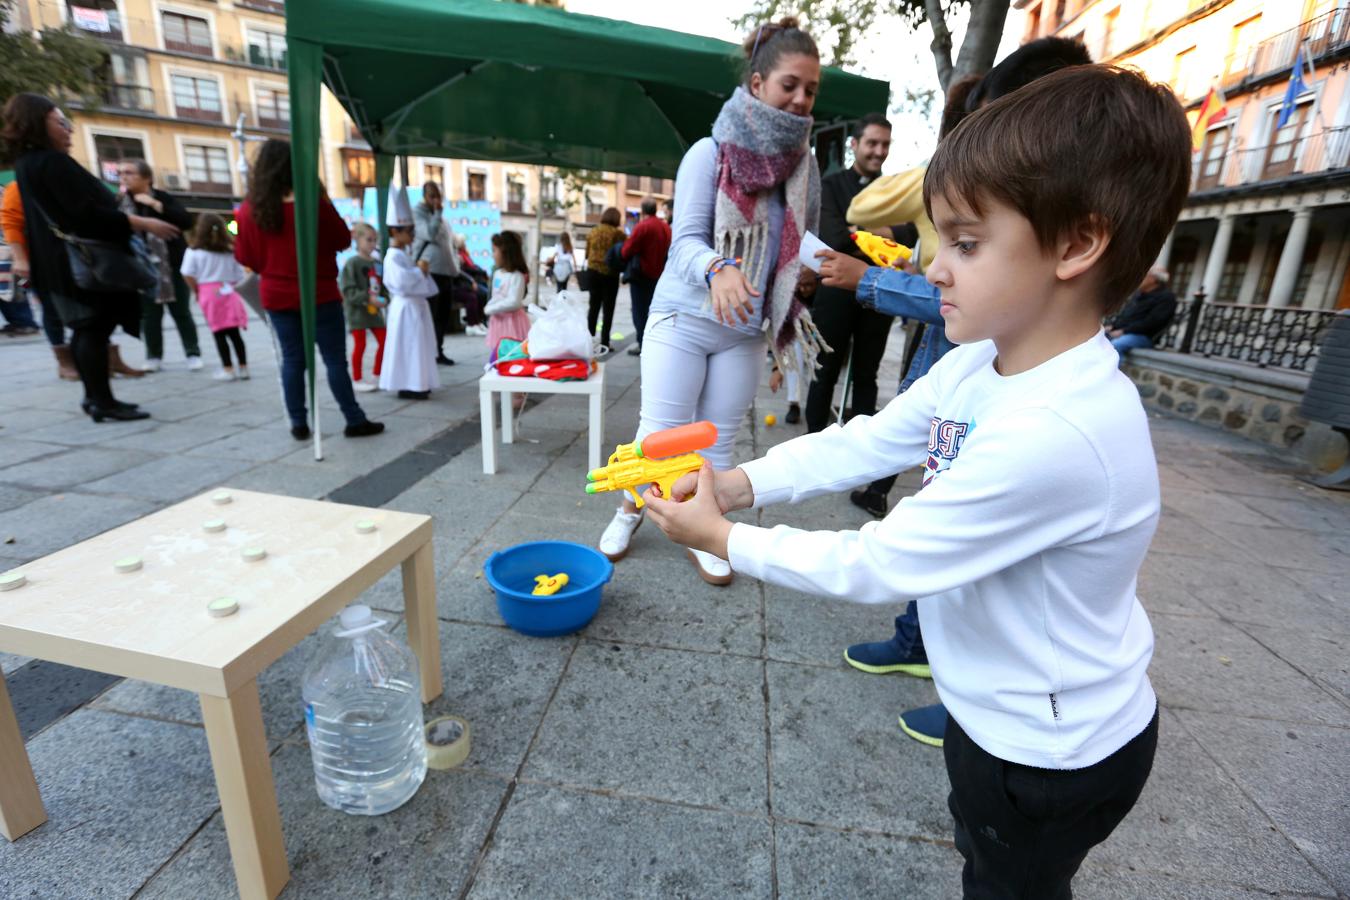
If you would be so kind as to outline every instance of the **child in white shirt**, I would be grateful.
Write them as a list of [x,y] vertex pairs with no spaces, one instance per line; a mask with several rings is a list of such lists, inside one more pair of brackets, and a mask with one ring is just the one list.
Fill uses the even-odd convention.
[[429,263],[423,259],[414,264],[407,250],[416,235],[411,211],[404,188],[390,190],[387,222],[390,244],[383,260],[383,283],[390,298],[386,322],[386,351],[378,383],[382,390],[396,391],[401,399],[428,400],[430,391],[440,386],[436,362],[435,334],[429,299],[440,292],[429,272]]
[[[198,217],[190,236],[190,248],[186,251],[180,269],[184,281],[196,296],[215,340],[223,368],[213,378],[223,381],[245,380],[249,378],[246,350],[240,331],[247,328],[247,311],[234,287],[246,279],[246,272],[233,256],[233,241],[222,218],[214,213],[203,213]],[[237,371],[231,356],[231,343],[238,363]]]
[[[1076,66],[1045,76],[972,114],[940,144],[926,174],[925,201],[942,243],[926,277],[939,288],[947,336],[960,346],[878,414],[781,444],[761,459],[715,475],[709,467],[676,483],[668,500],[649,489],[650,516],[674,540],[728,559],[735,570],[781,585],[864,603],[916,601],[936,687],[951,716],[944,742],[958,850],[967,858],[963,879],[966,896],[1069,897],[1070,881],[1092,846],[1104,840],[1134,805],[1150,771],[1157,738],[1157,702],[1146,673],[1153,645],[1151,626],[1135,594],[1136,578],[1161,510],[1157,472],[1143,406],[1101,329],[1102,317],[1120,306],[1156,257],[1188,194],[1190,129],[1171,91],[1132,72],[1104,66]],[[881,521],[839,533],[730,523],[724,512],[849,489],[924,462],[924,486]]]

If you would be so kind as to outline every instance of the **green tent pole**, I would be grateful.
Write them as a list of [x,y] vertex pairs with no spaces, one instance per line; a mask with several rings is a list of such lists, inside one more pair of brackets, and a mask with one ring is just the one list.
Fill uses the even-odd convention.
[[315,459],[322,459],[322,455],[316,387],[315,337],[317,304],[316,299],[317,225],[320,183],[318,172],[318,156],[320,141],[320,95],[322,54],[319,46],[302,40],[288,39],[288,67],[291,111],[292,169],[294,188],[294,218],[301,317],[307,378],[307,392],[314,437]]
[[392,179],[395,163],[395,155],[376,152],[376,175],[377,209],[378,222],[373,223],[380,236],[380,242],[381,253],[387,251],[388,245],[388,232],[386,223],[389,189]]

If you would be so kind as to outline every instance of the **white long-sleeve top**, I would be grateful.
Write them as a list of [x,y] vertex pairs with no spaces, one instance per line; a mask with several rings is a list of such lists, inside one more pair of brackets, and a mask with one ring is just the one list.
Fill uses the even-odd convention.
[[391,246],[384,255],[383,284],[391,297],[420,298],[432,297],[439,293],[439,289],[431,275],[424,273],[417,267],[404,249]]
[[1027,372],[1004,378],[994,369],[995,349],[989,341],[957,348],[877,414],[776,446],[764,458],[744,464],[758,506],[846,490],[922,462],[925,485],[882,520],[848,532],[810,532],[781,525],[771,529],[736,523],[729,537],[729,560],[736,571],[791,588],[866,603],[918,601],[923,640],[939,695],[953,717],[979,746],[1003,760],[1044,768],[1071,769],[1092,765],[1110,755],[1143,730],[1154,715],[1156,699],[1146,673],[1153,647],[1152,628],[1135,594],[1136,576],[1156,527],[1160,508],[1157,469],[1142,404],[1102,333]]

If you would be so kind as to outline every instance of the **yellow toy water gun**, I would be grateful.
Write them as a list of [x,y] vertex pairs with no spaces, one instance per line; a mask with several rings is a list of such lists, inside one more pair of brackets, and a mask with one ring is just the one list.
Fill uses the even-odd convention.
[[588,472],[586,492],[592,494],[604,491],[623,490],[630,494],[639,509],[645,505],[636,489],[639,485],[657,483],[663,496],[669,498],[674,483],[685,474],[696,471],[704,464],[704,458],[694,451],[712,446],[718,437],[717,428],[709,421],[702,421],[650,434],[640,442],[619,445],[610,457],[607,465]]
[[904,264],[913,256],[911,249],[892,240],[864,231],[858,231],[850,235],[861,252],[879,266],[889,268],[902,269]]

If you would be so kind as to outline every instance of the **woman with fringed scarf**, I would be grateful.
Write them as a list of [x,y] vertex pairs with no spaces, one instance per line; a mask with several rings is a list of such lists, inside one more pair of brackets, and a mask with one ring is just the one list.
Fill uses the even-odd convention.
[[[747,62],[744,81],[722,108],[709,137],[696,142],[687,152],[677,173],[673,236],[666,267],[657,285],[643,338],[640,421],[636,441],[655,431],[707,419],[718,428],[718,441],[702,453],[716,470],[731,469],[733,443],[758,390],[766,343],[781,371],[787,368],[781,360],[802,358],[812,371],[823,342],[797,296],[802,267],[797,258],[802,234],[817,230],[820,204],[819,172],[809,147],[811,114],[820,80],[819,54],[814,40],[789,17],[752,31],[744,45]],[[600,538],[599,549],[614,561],[624,557],[643,516],[627,497]],[[733,579],[729,563],[711,554],[691,549],[688,554],[699,575],[710,584],[725,585]]]

